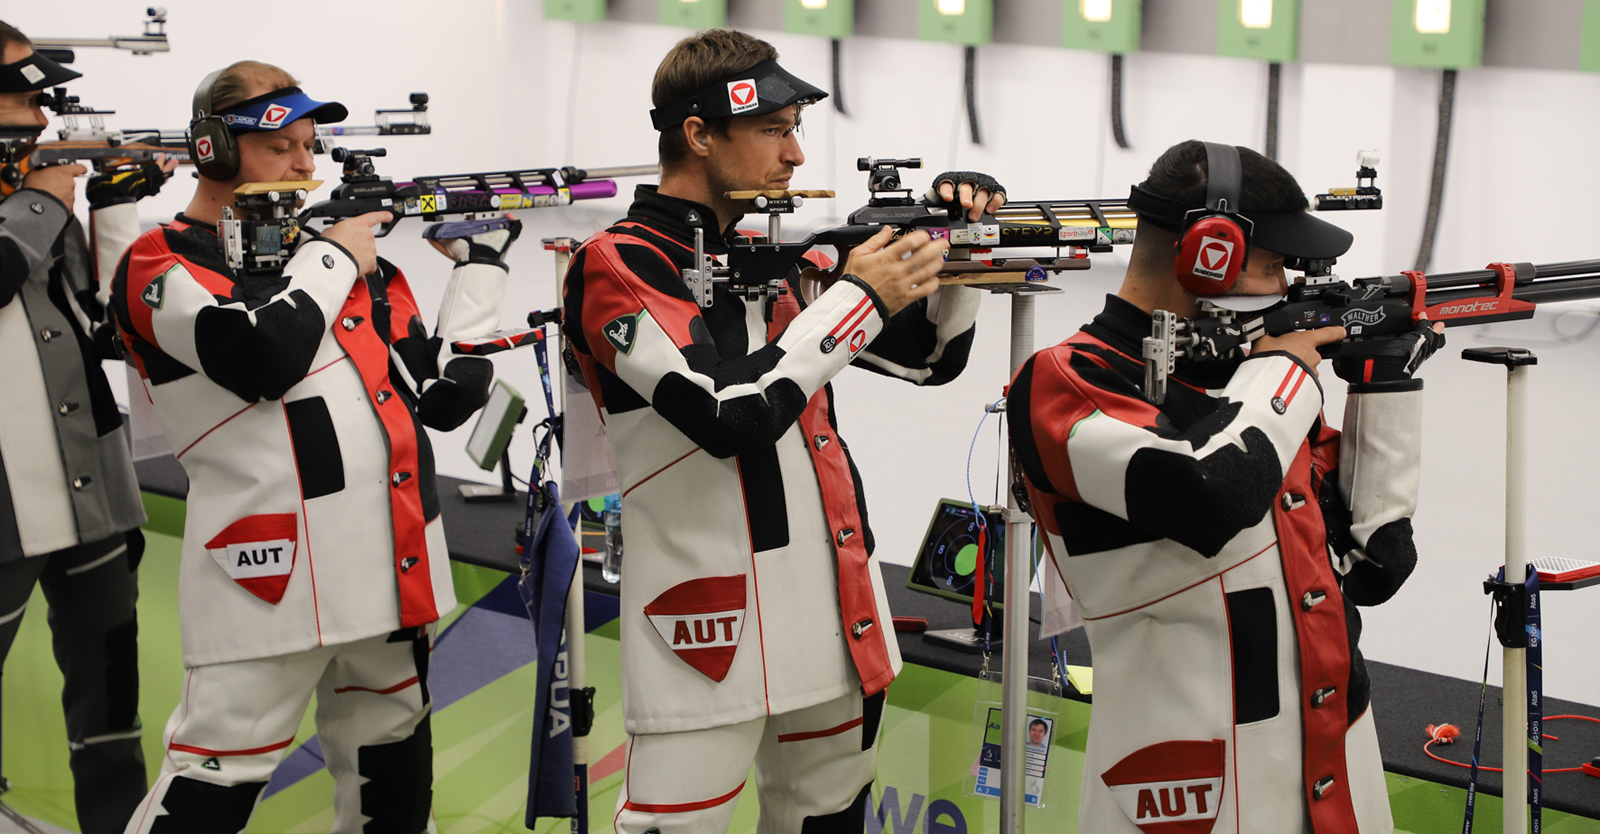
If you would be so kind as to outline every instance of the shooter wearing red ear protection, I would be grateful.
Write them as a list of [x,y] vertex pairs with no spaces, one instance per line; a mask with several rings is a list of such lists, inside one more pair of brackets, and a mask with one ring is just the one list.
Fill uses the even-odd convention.
[[1316,346],[1344,338],[1338,326],[1261,339],[1245,354],[1203,363],[1179,362],[1160,405],[1145,397],[1141,340],[1151,334],[1153,310],[1194,317],[1211,305],[1238,311],[1271,307],[1286,291],[1285,260],[1329,260],[1348,250],[1352,235],[1306,213],[1307,200],[1289,172],[1251,150],[1191,141],[1164,152],[1128,200],[1140,220],[1123,287],[1080,333],[1024,362],[1009,388],[1010,438],[1051,557],[1085,619],[1096,662],[1096,697],[1086,752],[1078,829],[1109,834],[1138,834],[1145,825],[1183,821],[1189,831],[1382,833],[1393,829],[1371,710],[1356,605],[1375,605],[1393,597],[1416,564],[1411,525],[1420,474],[1421,381],[1410,374],[1443,340],[1426,327],[1398,339],[1393,361],[1349,386],[1343,433],[1324,425]]

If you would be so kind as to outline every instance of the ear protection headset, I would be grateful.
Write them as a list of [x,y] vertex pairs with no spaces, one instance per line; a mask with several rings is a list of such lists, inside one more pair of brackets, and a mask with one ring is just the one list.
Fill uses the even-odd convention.
[[1201,296],[1217,296],[1229,290],[1236,282],[1244,266],[1253,230],[1252,221],[1238,214],[1242,177],[1240,156],[1235,146],[1206,142],[1208,181],[1205,207],[1189,211],[1185,216],[1177,245],[1176,277],[1182,287]]
[[212,103],[213,87],[223,71],[218,69],[204,78],[194,93],[192,108],[192,119],[186,134],[186,142],[190,155],[200,175],[209,179],[222,181],[231,180],[239,172],[240,158],[237,140],[222,118],[214,114]]

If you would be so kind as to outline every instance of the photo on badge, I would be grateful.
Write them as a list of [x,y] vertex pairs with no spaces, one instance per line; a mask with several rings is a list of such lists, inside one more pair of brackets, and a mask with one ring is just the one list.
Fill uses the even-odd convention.
[[[964,794],[998,800],[1001,795],[1001,777],[1003,766],[1003,712],[999,676],[991,674],[993,678],[980,680],[969,749],[972,764],[964,780]],[[1059,683],[1033,678],[1038,688],[1030,687],[1024,735],[1023,771],[1024,775],[1024,800],[1026,807],[1038,809],[1045,807],[1045,781],[1055,730],[1061,693]]]

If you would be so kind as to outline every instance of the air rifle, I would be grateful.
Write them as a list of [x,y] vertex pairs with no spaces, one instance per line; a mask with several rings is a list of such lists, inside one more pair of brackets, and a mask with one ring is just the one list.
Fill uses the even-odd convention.
[[1532,318],[1538,304],[1600,297],[1600,259],[1539,265],[1494,263],[1482,270],[1429,275],[1417,271],[1345,281],[1327,273],[1332,262],[1307,264],[1307,278],[1290,286],[1285,303],[1263,311],[1242,313],[1220,309],[1201,300],[1207,315],[1188,320],[1158,309],[1153,315],[1152,335],[1143,340],[1146,397],[1159,404],[1165,396],[1166,380],[1178,360],[1205,361],[1232,357],[1241,346],[1258,338],[1330,326],[1344,326],[1348,335],[1344,340],[1319,347],[1319,354],[1328,359],[1360,356],[1375,343],[1409,332],[1423,319],[1453,327]]
[[497,216],[505,211],[570,205],[573,201],[614,196],[618,190],[613,177],[656,175],[655,165],[585,170],[573,167],[520,170],[422,177],[401,184],[377,174],[373,159],[387,155],[384,149],[360,150],[334,148],[331,157],[344,165],[340,183],[328,199],[301,209],[308,193],[321,184],[317,181],[251,184],[236,191],[237,210],[225,209],[219,232],[230,267],[250,273],[280,269],[303,229],[320,220],[324,225],[371,212],[388,212],[392,217],[378,228],[378,236],[384,236],[402,219],[415,216],[429,221],[456,218],[425,231],[425,237],[456,238],[507,226],[506,220]]
[[136,55],[148,55],[158,52],[169,52],[170,47],[165,29],[167,14],[165,7],[147,7],[143,34],[136,36],[115,36],[91,39],[57,38],[42,38],[33,40],[35,49],[58,63],[71,63],[75,59],[73,48],[110,48],[127,50]]
[[[683,272],[701,307],[711,306],[711,285],[727,282],[731,290],[747,298],[770,298],[783,292],[782,280],[811,247],[828,244],[840,249],[840,258],[887,226],[897,228],[896,237],[919,229],[951,243],[949,259],[941,275],[941,282],[985,286],[1044,282],[1050,273],[1089,268],[1087,253],[1111,251],[1113,246],[1133,243],[1136,218],[1123,199],[1013,202],[973,223],[940,207],[922,205],[903,184],[901,169],[922,167],[921,159],[857,159],[858,170],[868,173],[869,204],[850,214],[845,225],[824,229],[796,242],[779,240],[776,214],[792,211],[800,202],[786,203],[788,196],[833,196],[832,192],[729,192],[730,199],[748,199],[754,211],[770,214],[767,238],[750,238],[731,247],[727,266],[716,266],[704,252],[703,242],[696,242],[696,267]],[[989,257],[994,249],[1054,248],[1057,258]]]

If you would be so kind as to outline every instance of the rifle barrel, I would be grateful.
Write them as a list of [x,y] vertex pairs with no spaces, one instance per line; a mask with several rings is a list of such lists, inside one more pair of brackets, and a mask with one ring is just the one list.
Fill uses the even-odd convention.
[[[1600,298],[1600,269],[1592,269],[1582,274],[1543,280],[1525,284],[1510,291],[1512,298],[1537,304],[1553,304],[1559,301],[1581,301],[1585,299]],[[1430,281],[1427,293],[1427,307],[1475,298],[1494,298],[1494,288],[1481,285],[1474,287],[1455,287],[1435,292]]]
[[[1468,287],[1491,283],[1498,277],[1494,270],[1478,270],[1432,275],[1427,275],[1428,290]],[[1582,260],[1539,265],[1534,266],[1534,281],[1600,273],[1600,260]]]
[[1052,220],[1063,225],[1087,225],[1098,226],[1107,225],[1119,228],[1132,228],[1137,219],[1135,213],[1127,207],[1126,199],[1105,200],[1057,200],[1009,202],[994,215],[999,221],[1011,223],[1025,223],[1032,222],[1049,224]]
[[584,169],[588,178],[618,178],[648,176],[659,176],[660,170],[659,165],[646,165],[642,166],[617,166],[613,167]]

